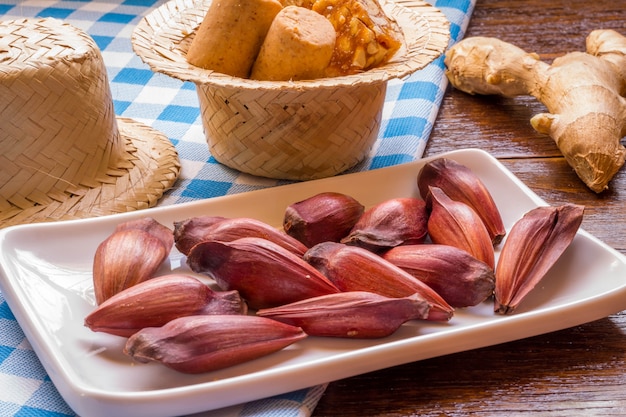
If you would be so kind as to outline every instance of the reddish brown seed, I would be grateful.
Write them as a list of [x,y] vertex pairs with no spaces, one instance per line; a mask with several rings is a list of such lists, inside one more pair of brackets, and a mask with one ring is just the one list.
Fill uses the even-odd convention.
[[206,239],[207,230],[211,230],[209,229],[218,222],[226,219],[226,217],[205,215],[201,216],[191,217],[180,221],[174,222],[174,230],[175,246],[182,254],[187,255],[194,245]]
[[316,296],[339,292],[337,288],[324,276],[300,257],[271,241],[262,238],[248,237],[229,242],[211,241],[202,242],[194,246],[187,259],[188,264],[194,272],[205,273],[212,277],[220,287],[226,290],[238,290],[251,308],[255,309],[272,307]]
[[494,245],[500,243],[506,233],[502,218],[490,192],[480,178],[468,167],[456,161],[446,158],[437,158],[424,165],[417,178],[417,184],[422,198],[428,201],[429,187],[438,187],[453,200],[464,202],[474,209],[486,226]]
[[302,329],[263,317],[244,315],[204,315],[183,317],[171,321],[161,327],[146,328],[132,335],[125,345],[123,352],[139,362],[158,362],[168,367],[183,373],[195,374],[214,371],[246,362],[271,354],[307,337]]
[[364,212],[364,206],[352,197],[342,193],[334,192],[323,192],[290,205],[286,208],[283,223],[283,227],[286,233],[302,242],[306,247],[311,247],[318,243],[329,241],[337,242],[346,236]]
[[446,321],[452,317],[454,309],[434,290],[398,267],[385,260],[380,256],[364,248],[332,242],[326,242],[317,245],[307,251],[304,259],[320,271],[338,288],[342,291],[363,291],[376,293],[388,297],[405,297],[417,293],[432,305],[427,320]]
[[93,269],[93,277],[94,291],[97,304],[101,304],[107,299],[123,290],[153,277],[155,273],[168,256],[170,251],[164,245],[161,239],[141,229],[129,228],[115,232],[99,245],[94,256]]
[[174,238],[173,231],[153,218],[149,217],[145,217],[135,220],[128,221],[118,224],[114,230],[114,233],[119,231],[131,229],[137,229],[142,230],[160,239],[168,253],[172,248],[174,244]]
[[387,249],[404,244],[414,244],[424,242],[427,234],[427,222],[428,216],[425,202],[418,198],[410,198],[395,198],[384,201],[366,210],[347,236],[341,240],[341,243],[362,247],[371,251],[378,253]]
[[274,308],[258,310],[257,315],[270,318],[302,328],[308,335],[315,336],[353,338],[379,338],[391,335],[404,323],[413,319],[427,319],[430,308],[430,304],[417,294],[401,298],[386,297],[375,293],[355,291],[316,297]]
[[477,305],[492,296],[495,284],[495,277],[493,269],[483,262],[475,258],[465,251],[449,245],[422,244],[420,245],[406,245],[393,248],[383,254],[383,258],[404,270],[430,287],[440,295],[453,307],[459,308]]
[[567,204],[557,207],[539,207],[531,210],[515,223],[511,229],[501,251],[496,270],[495,302],[494,307],[495,312],[499,314],[512,314],[519,304],[525,299],[528,294],[543,278],[573,241],[583,219],[584,207],[579,205]]
[[440,189],[436,187],[430,187],[431,212],[428,221],[428,233],[433,243],[450,245],[466,251],[479,260],[484,262],[491,268],[495,268],[495,254],[491,238],[483,222],[474,210],[468,205],[462,202],[452,200]]
[[100,305],[85,318],[85,325],[93,331],[127,337],[146,327],[156,327],[161,326],[174,319],[183,316],[205,314],[246,314],[247,306],[236,291],[215,291],[195,277],[178,274],[172,274],[154,278],[137,284],[114,295]]
[[179,224],[176,231],[177,243],[177,248],[183,253],[187,255],[193,246],[198,243],[209,240],[226,241],[232,241],[244,237],[257,237],[269,240],[298,255],[302,256],[308,248],[296,239],[262,221],[256,219],[244,217],[233,218],[225,219],[211,223],[212,219],[194,218],[190,219],[186,222]]

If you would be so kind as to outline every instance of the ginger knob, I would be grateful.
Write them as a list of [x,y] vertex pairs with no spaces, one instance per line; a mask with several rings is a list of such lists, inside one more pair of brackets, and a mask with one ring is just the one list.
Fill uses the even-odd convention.
[[494,38],[478,37],[466,38],[450,48],[446,56],[447,76],[454,87],[471,94],[496,94],[508,97],[531,94],[547,107],[548,113],[536,115],[531,120],[532,127],[540,133],[547,134],[553,139],[568,163],[584,183],[596,193],[606,189],[610,181],[623,165],[626,158],[626,148],[619,142],[626,134],[626,70],[626,37],[614,31],[593,31],[587,41],[587,52],[571,52],[554,60],[551,65],[539,60],[536,54],[528,53],[514,45]]

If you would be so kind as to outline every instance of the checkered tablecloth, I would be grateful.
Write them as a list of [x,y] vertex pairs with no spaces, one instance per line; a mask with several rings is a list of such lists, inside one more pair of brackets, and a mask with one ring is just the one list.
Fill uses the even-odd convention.
[[[198,102],[194,86],[151,71],[132,50],[130,39],[133,29],[143,16],[162,4],[165,0],[79,0],[71,1],[21,0],[12,1],[0,0],[0,18],[7,20],[29,17],[56,17],[84,30],[92,36],[101,50],[108,72],[116,113],[146,123],[167,135],[176,146],[182,165],[181,175],[173,189],[169,190],[159,204],[168,205],[279,185],[284,182],[250,176],[220,165],[209,154],[199,118]],[[394,80],[389,83],[379,138],[369,157],[350,171],[361,171],[409,162],[422,156],[447,85],[442,57],[424,69],[404,81]],[[33,351],[4,299],[0,293],[0,417],[27,416],[76,416],[62,399]],[[326,386],[322,385],[270,398],[202,414],[210,417],[268,416],[310,416]],[[462,39],[476,0],[427,0],[443,11],[451,23],[451,43]]]

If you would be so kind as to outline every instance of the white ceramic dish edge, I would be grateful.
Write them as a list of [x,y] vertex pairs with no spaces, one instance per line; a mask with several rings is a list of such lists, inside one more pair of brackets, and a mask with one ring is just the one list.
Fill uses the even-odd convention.
[[[201,213],[256,217],[279,226],[285,205],[319,192],[333,190],[351,194],[368,206],[384,199],[408,193],[420,168],[432,157],[403,165],[173,206],[160,207],[133,213],[68,222],[17,226],[0,231],[0,289],[46,370],[64,398],[77,413],[95,417],[115,415],[136,416],[174,416],[223,407],[409,362],[505,342],[561,329],[598,319],[626,308],[626,257],[581,229],[576,237],[569,262],[583,262],[592,257],[590,269],[582,269],[562,263],[545,286],[530,296],[526,308],[511,316],[493,316],[489,303],[458,313],[449,325],[426,324],[406,325],[393,337],[376,341],[342,341],[311,338],[280,356],[205,377],[194,377],[176,374],[158,365],[132,369],[138,376],[145,372],[145,380],[156,378],[173,378],[172,386],[131,389],[93,386],[79,371],[98,359],[99,353],[91,347],[84,358],[76,358],[76,368],[62,350],[68,347],[75,357],[87,338],[94,338],[96,345],[110,336],[89,333],[73,336],[76,332],[65,335],[64,325],[52,331],[42,316],[46,309],[30,300],[27,285],[37,285],[15,275],[23,262],[15,254],[26,253],[33,236],[41,236],[34,250],[45,250],[48,235],[64,243],[52,249],[64,268],[85,271],[91,261],[86,257],[117,223],[134,218],[151,216],[166,224]],[[489,154],[479,150],[460,150],[437,156],[453,158],[469,166],[485,181],[501,208],[507,229],[527,210],[545,203]],[[593,274],[571,282],[571,286],[562,287],[558,275],[562,270]],[[607,282],[591,283],[597,271],[609,275]],[[61,254],[62,250],[79,250],[73,265],[72,254]],[[82,320],[81,313],[73,316],[69,310],[64,319]],[[123,375],[128,367],[113,360],[111,367],[119,366]],[[82,245],[82,234],[89,233],[89,244]],[[105,371],[97,361],[94,371]],[[85,298],[83,308],[88,308],[88,294]],[[65,336],[78,340],[65,342]],[[33,260],[44,255],[35,253]]]

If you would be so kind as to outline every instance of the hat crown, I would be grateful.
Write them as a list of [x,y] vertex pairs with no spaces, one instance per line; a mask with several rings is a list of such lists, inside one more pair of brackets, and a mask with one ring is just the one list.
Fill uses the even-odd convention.
[[55,19],[24,19],[0,22],[0,208],[10,204],[24,208],[37,204],[46,204],[55,199],[62,200],[67,193],[80,194],[84,188],[97,186],[121,157],[125,148],[119,133],[105,65],[99,49],[92,38],[80,29]]

